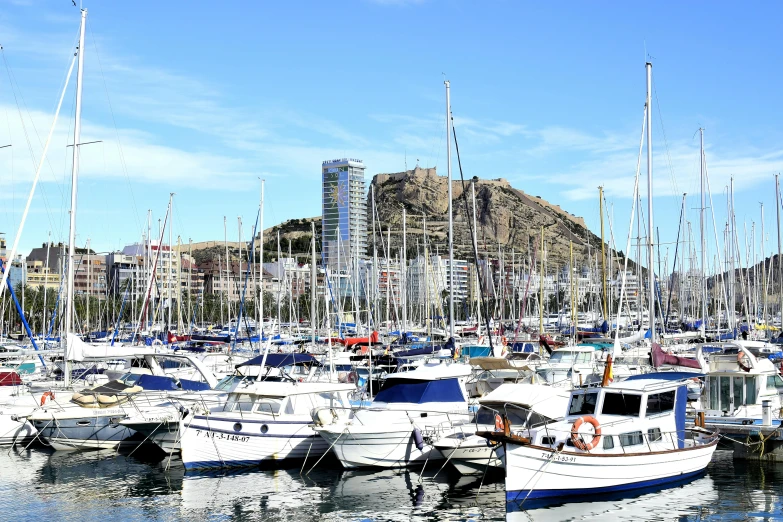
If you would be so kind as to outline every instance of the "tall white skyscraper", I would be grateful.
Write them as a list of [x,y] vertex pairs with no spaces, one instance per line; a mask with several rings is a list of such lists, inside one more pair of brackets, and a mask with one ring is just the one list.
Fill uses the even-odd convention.
[[324,265],[332,271],[356,270],[357,259],[365,259],[367,249],[367,205],[364,176],[365,166],[361,160],[344,158],[335,160],[323,161],[322,166],[322,257]]

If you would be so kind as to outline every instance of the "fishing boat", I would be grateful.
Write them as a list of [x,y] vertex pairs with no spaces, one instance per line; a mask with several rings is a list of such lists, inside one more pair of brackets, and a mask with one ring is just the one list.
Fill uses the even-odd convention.
[[434,440],[452,433],[455,427],[467,423],[470,419],[465,382],[471,372],[470,366],[456,363],[426,363],[412,370],[388,375],[383,385],[369,407],[357,409],[346,416],[325,417],[328,422],[322,422],[321,412],[314,412],[316,423],[314,429],[332,446],[334,453],[344,468],[375,467],[398,468],[446,458],[431,444]]
[[669,483],[686,481],[700,475],[709,463],[717,446],[718,436],[698,427],[692,440],[687,438],[686,421],[687,386],[685,379],[667,380],[664,374],[645,374],[602,387],[572,390],[566,419],[533,428],[518,430],[510,423],[508,414],[502,414],[501,431],[481,432],[482,436],[501,445],[496,450],[504,463],[507,509],[519,509],[526,500],[554,499],[574,501],[602,494],[665,486]]

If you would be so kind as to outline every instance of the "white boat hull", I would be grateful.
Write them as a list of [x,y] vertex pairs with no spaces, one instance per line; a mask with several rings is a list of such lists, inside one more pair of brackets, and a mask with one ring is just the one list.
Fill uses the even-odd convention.
[[328,450],[328,444],[310,426],[312,419],[304,416],[287,416],[286,420],[234,418],[226,418],[195,416],[189,425],[181,427],[182,436],[180,442],[183,465],[187,469],[257,466],[269,461],[293,460],[319,458]]
[[0,412],[0,446],[10,446],[28,441],[34,437],[37,433],[36,428],[23,417],[21,418],[12,410],[3,408]]
[[436,442],[435,446],[444,456],[461,474],[466,475],[482,474],[491,469],[502,468],[503,464],[496,454],[493,447],[489,447],[485,438],[474,435],[466,437],[447,437]]
[[406,429],[392,428],[388,431],[364,431],[355,426],[347,425],[342,432],[329,429],[321,429],[319,434],[333,447],[333,451],[343,467],[347,469],[368,467],[401,468],[430,461],[444,460],[445,456],[433,446],[425,444],[420,451],[416,446],[410,424]]
[[506,443],[504,448],[499,451],[506,467],[506,495],[508,503],[520,503],[527,499],[572,499],[577,496],[604,494],[647,488],[664,487],[668,483],[688,480],[697,476],[707,467],[717,446],[717,441],[705,445],[689,446],[683,449],[645,453],[609,454],[589,454],[565,451],[560,452],[544,447]]

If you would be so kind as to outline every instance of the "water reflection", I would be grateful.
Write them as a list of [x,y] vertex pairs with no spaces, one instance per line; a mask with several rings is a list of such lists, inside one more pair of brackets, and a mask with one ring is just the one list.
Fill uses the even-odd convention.
[[347,471],[321,466],[304,475],[299,468],[273,471],[249,470],[228,473],[186,474],[177,458],[150,462],[143,454],[118,454],[113,451],[59,453],[38,449],[0,451],[0,509],[6,519],[25,519],[50,515],[59,522],[70,520],[102,521],[107,519],[220,520],[403,520],[426,521],[466,520],[680,520],[684,521],[757,518],[777,521],[783,514],[783,465],[763,465],[751,462],[733,461],[729,452],[719,451],[705,476],[686,485],[624,499],[567,504],[506,514],[502,476],[464,476],[445,470],[410,471],[398,470]]

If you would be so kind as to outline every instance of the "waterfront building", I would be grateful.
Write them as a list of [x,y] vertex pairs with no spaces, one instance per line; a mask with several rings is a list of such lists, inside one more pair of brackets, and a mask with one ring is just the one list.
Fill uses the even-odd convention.
[[103,254],[85,253],[75,255],[74,268],[74,291],[75,295],[88,295],[103,299],[107,297],[107,273],[106,256]]
[[54,272],[41,261],[28,261],[26,273],[26,285],[33,288],[45,288],[50,291],[56,291],[60,290],[61,278],[60,273]]
[[169,295],[176,300],[182,280],[180,271],[181,267],[180,256],[168,245],[162,245],[160,249],[160,255],[158,255],[158,244],[137,243],[125,246],[121,252],[122,256],[131,256],[136,258],[139,284],[135,286],[139,289],[134,291],[136,296],[144,296],[147,289],[149,276],[154,266],[155,278],[152,293],[152,299],[168,299]]
[[322,162],[322,261],[331,271],[358,270],[357,260],[366,259],[367,241],[367,205],[364,176],[365,166],[361,160],[344,158]]
[[18,285],[26,286],[27,282],[27,261],[19,254],[17,258],[9,263],[10,264],[8,280],[14,289],[16,290]]
[[[408,270],[408,274],[410,293],[410,302],[417,305],[424,304],[426,299],[432,302],[443,299],[444,292],[449,293],[451,286],[449,264],[449,257],[432,254],[425,271],[425,259],[423,255],[411,260]],[[474,294],[474,272],[466,260],[454,259],[454,300],[461,303],[466,301],[469,295]]]

